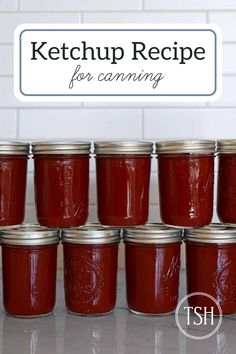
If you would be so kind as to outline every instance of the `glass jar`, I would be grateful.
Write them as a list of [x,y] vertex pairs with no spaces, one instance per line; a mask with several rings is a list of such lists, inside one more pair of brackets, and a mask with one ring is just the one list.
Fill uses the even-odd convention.
[[132,228],[124,230],[125,255],[126,271],[126,289],[128,308],[132,313],[142,315],[162,315],[171,313],[176,309],[178,298],[179,281],[180,259],[180,249],[182,236],[182,231],[172,228],[168,228],[161,224],[148,224],[142,227]]
[[26,182],[27,176],[27,163],[29,152],[29,144],[25,142],[0,142],[0,201],[1,199],[0,208],[0,226],[4,226],[19,225],[24,221],[25,211]]
[[72,227],[85,224],[88,216],[88,199],[89,177],[89,161],[90,143],[84,142],[35,142],[32,144],[33,148],[35,175],[35,197],[38,222],[43,226],[52,227]]
[[5,230],[1,232],[2,260],[3,301],[6,313],[13,316],[20,317],[34,317],[46,315],[52,312],[55,304],[56,278],[57,260],[57,246],[59,242],[58,230],[52,229],[48,229],[33,225],[23,225],[22,227]]
[[217,213],[219,218],[222,223],[236,225],[236,140],[218,140],[217,143],[217,152],[219,157],[218,176],[217,206]]
[[78,315],[101,315],[109,313],[113,310],[116,302],[117,265],[118,245],[120,238],[118,229],[113,229],[90,225],[73,229],[64,229],[62,235],[64,254],[64,283],[66,308],[70,313]]
[[[223,315],[236,313],[236,229],[213,225],[208,227],[196,229],[187,230],[185,242],[186,246],[186,260],[187,282],[187,293],[202,292],[212,296],[218,303],[221,307]],[[209,312],[213,306],[214,311],[214,315],[219,315],[219,308],[210,299],[205,296],[199,295],[188,298],[189,305],[194,307],[199,306],[199,312],[201,312],[201,308],[206,307]]]
[[96,165],[97,177],[98,218],[102,225],[119,226],[128,226],[141,225],[146,223],[148,219],[149,203],[149,193],[150,175],[151,157],[153,144],[149,142],[118,142],[107,141],[103,142],[95,142]]
[[163,141],[156,144],[158,160],[158,169],[161,218],[164,224],[174,226],[186,228],[191,227],[204,226],[211,223],[213,212],[213,196],[214,174],[214,162],[215,142],[206,140],[192,140],[188,141]]

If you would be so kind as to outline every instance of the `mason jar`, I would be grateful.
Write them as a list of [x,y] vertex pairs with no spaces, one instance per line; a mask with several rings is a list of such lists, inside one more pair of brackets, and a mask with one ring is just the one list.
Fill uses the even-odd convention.
[[0,208],[0,227],[18,225],[24,221],[25,213],[26,182],[27,178],[27,162],[29,154],[29,143],[23,142],[2,141],[0,144],[0,201],[1,199]]
[[198,292],[205,293],[198,295],[189,297],[188,301],[190,306],[194,307],[199,307],[199,312],[204,312],[205,307],[209,313],[212,307],[214,315],[220,315],[218,306],[208,297],[203,294],[211,295],[220,306],[223,315],[227,315],[236,313],[236,229],[213,224],[207,227],[193,229],[186,231],[185,241],[186,249],[187,294]]
[[213,211],[214,170],[215,142],[210,140],[179,140],[177,141],[161,141],[156,143],[156,149],[158,160],[158,171],[161,218],[164,224],[174,226],[185,228],[203,226],[210,224],[212,219]]
[[217,213],[219,218],[222,223],[234,225],[236,226],[236,140],[221,140],[217,141],[218,167],[218,178],[217,201]]
[[149,191],[150,177],[151,157],[153,146],[152,142],[145,142],[141,141],[137,142],[111,141],[95,142],[96,167],[97,179],[97,190],[98,218],[102,225],[117,226],[128,226],[141,225],[146,223],[148,219],[149,205]]
[[64,280],[65,300],[66,308],[70,313],[78,315],[103,315],[109,313],[114,309],[116,301],[117,272],[118,247],[120,239],[120,230],[112,228],[107,228],[94,224],[77,228],[64,229],[62,233],[62,238],[64,253]]
[[89,163],[90,143],[86,142],[74,142],[70,141],[64,142],[54,142],[34,142],[32,150],[34,159],[34,168],[35,196],[37,216],[38,221],[42,226],[53,227],[73,227],[85,224],[88,216],[88,201],[89,179]]
[[12,316],[21,317],[35,317],[49,314],[53,311],[55,303],[56,283],[57,255],[57,247],[59,243],[59,239],[58,230],[43,228],[38,225],[22,225],[21,227],[5,229],[1,233],[2,259],[3,302],[6,313]]
[[126,291],[128,308],[132,313],[140,315],[162,315],[172,313],[176,308],[178,300],[180,262],[180,252],[182,236],[182,230],[167,227],[162,224],[148,224],[143,226],[134,228],[129,228],[124,230],[125,255],[126,283]]

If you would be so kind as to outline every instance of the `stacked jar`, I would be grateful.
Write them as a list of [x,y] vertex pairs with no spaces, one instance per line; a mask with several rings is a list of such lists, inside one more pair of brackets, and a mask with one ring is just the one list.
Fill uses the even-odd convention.
[[214,171],[215,142],[208,140],[184,140],[182,141],[163,141],[156,143],[156,150],[158,158],[158,166],[159,188],[161,218],[164,224],[184,228],[204,226],[210,224],[212,219],[213,211]]
[[2,258],[3,303],[6,313],[12,316],[21,317],[36,317],[49,314],[53,311],[55,303],[56,287],[57,251],[57,247],[59,243],[59,235],[58,230],[45,228],[38,225],[24,225],[21,227],[11,228],[3,230],[1,234]]
[[0,207],[0,227],[19,225],[24,221],[25,209],[26,184],[27,168],[27,162],[29,154],[29,143],[23,142],[0,142],[0,200],[1,198]]
[[193,308],[197,307],[200,312],[204,310],[210,312],[213,307],[213,315],[228,315],[236,313],[236,228],[231,228],[218,224],[214,224],[207,227],[197,228],[191,230],[187,230],[185,239],[186,249],[187,294],[197,294],[188,298],[188,302]]
[[73,227],[85,224],[88,216],[88,200],[89,178],[89,164],[90,148],[91,144],[87,142],[34,142],[32,145],[32,151],[34,159],[35,193],[35,199],[38,222],[43,226],[52,227]]
[[217,152],[219,157],[218,178],[217,204],[217,213],[219,218],[222,223],[232,225],[236,225],[236,140],[219,140],[217,143]]
[[67,310],[71,313],[77,315],[102,315],[110,313],[114,309],[116,301],[117,268],[118,254],[118,247],[120,239],[120,230],[113,228],[107,228],[94,224],[89,225],[77,228],[64,229],[62,233],[62,238],[64,254],[64,279],[65,301]]
[[151,159],[153,148],[153,144],[149,142],[99,141],[94,144],[95,148],[94,150],[96,157],[97,187],[98,209],[98,220],[104,225],[125,227],[129,226],[142,225],[146,223],[148,219],[149,203],[149,191],[150,179]]
[[181,230],[167,227],[161,224],[148,224],[141,227],[124,229],[125,254],[126,274],[126,288],[128,309],[133,313],[140,315],[161,315],[168,314],[174,311],[177,305],[178,299],[180,261],[180,249],[182,237]]

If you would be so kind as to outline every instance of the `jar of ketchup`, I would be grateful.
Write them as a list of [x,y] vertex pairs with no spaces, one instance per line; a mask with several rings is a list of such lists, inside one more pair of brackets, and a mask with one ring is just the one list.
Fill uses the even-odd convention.
[[120,231],[116,229],[105,228],[98,225],[90,224],[90,225],[77,228],[64,229],[62,235],[64,254],[64,284],[66,308],[70,313],[78,315],[101,315],[109,313],[114,309],[116,301],[117,269],[118,246],[120,238]]
[[132,313],[142,315],[160,315],[172,313],[176,308],[178,300],[180,260],[180,249],[182,237],[182,231],[177,229],[167,227],[161,224],[149,224],[140,227],[125,229],[124,232],[125,254],[126,278],[126,289],[128,308]]
[[150,175],[151,157],[153,145],[151,142],[129,142],[107,141],[95,142],[97,181],[98,215],[98,218],[102,225],[119,226],[128,226],[141,225],[146,223],[148,219],[149,203],[149,191]]
[[210,224],[213,213],[213,196],[214,174],[214,164],[215,142],[208,140],[183,140],[179,141],[161,141],[156,144],[156,148],[158,159],[158,169],[161,218],[164,224],[174,226],[185,228],[203,226]]
[[[223,227],[221,224],[206,227],[187,230],[185,239],[186,249],[187,292],[189,294],[197,292],[203,292],[213,297],[220,306],[223,315],[227,315],[236,313],[236,228]],[[204,306],[210,312],[212,307],[215,316],[221,314],[217,305],[210,299],[203,295],[190,296],[188,300],[190,306],[194,307],[199,307],[199,312],[203,312]]]
[[217,213],[219,218],[222,223],[236,225],[236,140],[218,140],[217,143],[217,152],[219,157],[218,176],[218,181],[217,204]]
[[1,199],[0,208],[0,225],[1,227],[21,224],[24,221],[25,211],[26,181],[27,177],[27,163],[29,152],[29,144],[24,142],[12,142],[0,142],[0,201]]
[[38,222],[43,226],[52,227],[72,227],[85,224],[88,216],[88,199],[89,177],[89,161],[90,143],[86,142],[33,142],[33,152],[35,173],[35,197]]
[[22,227],[16,228],[11,228],[3,230],[1,234],[2,258],[3,303],[6,313],[12,316],[21,317],[34,317],[46,315],[52,312],[55,304],[56,280],[57,258],[57,248],[59,241],[58,230],[43,228],[38,225],[22,225]]

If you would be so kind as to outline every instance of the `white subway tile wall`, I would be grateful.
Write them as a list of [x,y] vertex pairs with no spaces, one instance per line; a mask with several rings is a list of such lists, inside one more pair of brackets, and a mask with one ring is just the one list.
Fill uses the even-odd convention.
[[[167,139],[187,137],[192,138],[236,138],[236,101],[235,97],[236,75],[236,0],[230,0],[129,0],[35,0],[0,0],[0,139],[92,139],[149,139],[153,141],[160,139]],[[36,23],[80,23],[214,23],[219,25],[223,32],[223,95],[217,102],[209,104],[205,103],[105,103],[24,103],[20,102],[14,97],[13,88],[13,36],[15,27],[20,24],[29,22]],[[150,189],[150,221],[160,221],[157,175],[157,163],[155,157],[152,162],[152,173]],[[33,162],[30,160],[29,166],[27,194],[26,221],[32,222],[36,221],[34,202],[33,173]],[[96,186],[95,163],[92,157],[91,162],[90,191],[90,221],[96,221]],[[123,266],[123,252],[121,252],[120,265]],[[215,210],[213,221],[218,221]],[[62,265],[61,252],[58,265]]]

